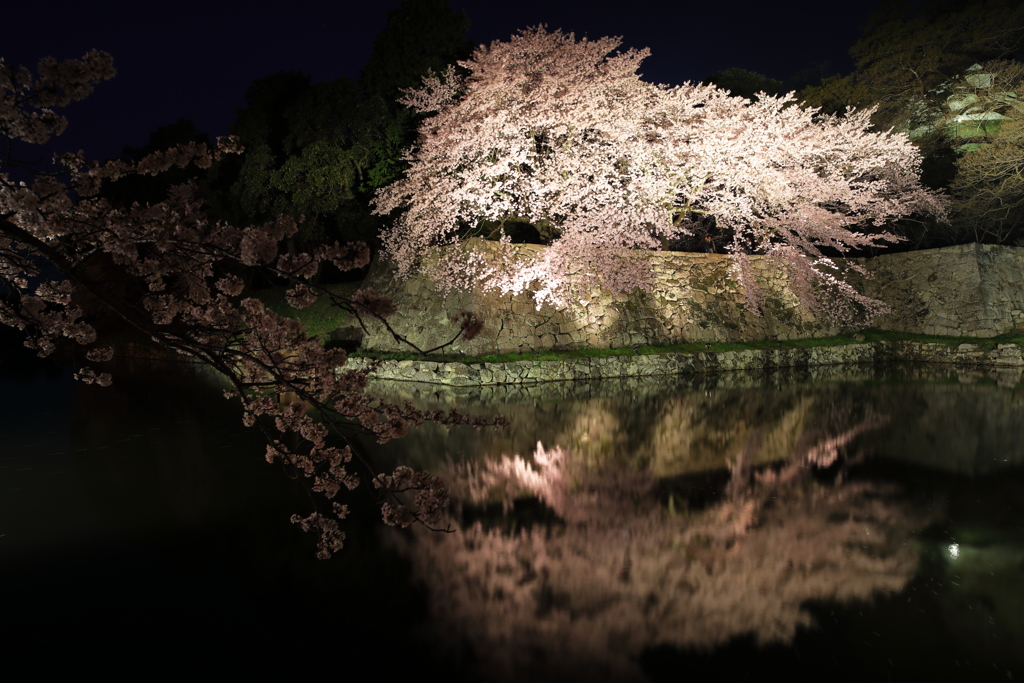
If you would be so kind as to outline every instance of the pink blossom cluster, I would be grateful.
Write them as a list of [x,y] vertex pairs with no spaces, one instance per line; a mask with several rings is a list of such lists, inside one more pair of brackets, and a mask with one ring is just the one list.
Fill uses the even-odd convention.
[[[402,277],[421,267],[443,291],[480,285],[509,293],[532,288],[537,301],[565,305],[598,289],[614,293],[649,288],[649,267],[636,251],[655,249],[687,232],[688,223],[713,217],[718,227],[732,235],[731,252],[737,255],[735,273],[756,312],[761,301],[746,256],[761,253],[788,271],[792,286],[804,304],[846,321],[861,307],[869,316],[882,310],[880,303],[858,295],[842,278],[838,264],[825,256],[825,247],[840,252],[898,239],[880,228],[885,222],[914,213],[942,213],[945,201],[919,183],[921,155],[902,133],[869,131],[871,110],[828,116],[797,106],[793,94],[777,97],[761,94],[755,103],[710,86],[689,83],[676,87],[643,83],[637,71],[648,50],[616,52],[620,38],[580,39],[540,26],[476,50],[471,59],[460,63],[464,77],[454,67],[425,79],[422,89],[408,91],[402,102],[432,115],[422,123],[406,176],[376,193],[374,210],[381,215],[403,209],[382,238]],[[478,249],[430,249],[462,242],[481,220],[502,222],[513,219],[554,224],[557,236],[539,259],[516,259],[502,226],[504,258],[493,259]]]
[[[160,346],[203,361],[225,375],[234,387],[226,394],[241,401],[246,426],[258,426],[269,439],[266,457],[306,476],[323,509],[292,521],[319,534],[319,556],[328,557],[343,546],[344,534],[337,523],[347,515],[347,507],[333,500],[340,491],[358,486],[359,476],[349,469],[353,448],[330,445],[343,425],[355,425],[384,441],[404,435],[410,427],[429,419],[447,424],[494,424],[497,420],[468,417],[455,411],[426,411],[382,402],[365,393],[368,373],[342,370],[348,356],[342,349],[328,349],[308,335],[300,322],[279,316],[243,294],[246,269],[258,269],[294,283],[286,295],[291,306],[302,309],[322,296],[361,319],[370,316],[383,322],[395,310],[391,302],[368,289],[342,299],[313,283],[321,265],[328,262],[343,270],[365,266],[370,256],[365,244],[324,245],[307,254],[279,254],[280,243],[298,230],[294,220],[284,217],[265,225],[239,228],[207,219],[195,186],[177,186],[161,204],[118,207],[97,195],[103,183],[132,173],[151,174],[193,163],[205,168],[222,154],[241,152],[237,139],[220,139],[212,152],[203,145],[190,144],[147,156],[136,163],[116,160],[101,164],[87,161],[82,152],[55,158],[56,172],[37,172],[31,185],[0,175],[0,323],[28,332],[27,344],[45,357],[65,337],[85,347],[86,366],[76,375],[84,381],[108,385],[112,378],[99,367],[117,352],[97,344],[96,330],[84,319],[78,299],[86,295]],[[64,130],[67,121],[50,109],[88,95],[95,83],[114,74],[110,55],[93,51],[79,61],[41,60],[38,79],[26,69],[12,69],[0,60],[0,131],[7,139],[41,143]],[[402,524],[434,519],[447,498],[441,480],[405,471],[378,476],[366,460],[387,522],[398,508]],[[464,321],[451,341],[479,330]],[[414,501],[404,501],[402,493],[416,489]]]

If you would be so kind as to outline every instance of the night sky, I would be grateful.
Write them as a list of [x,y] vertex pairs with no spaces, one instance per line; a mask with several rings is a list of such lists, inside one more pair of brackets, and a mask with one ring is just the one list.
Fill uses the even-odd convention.
[[[91,158],[101,159],[119,156],[122,145],[143,146],[154,129],[186,116],[212,137],[225,134],[252,81],[282,70],[301,71],[316,81],[358,77],[389,10],[399,6],[400,0],[365,3],[294,0],[272,4],[203,2],[80,2],[8,3],[3,10],[4,27],[0,54],[8,63],[34,66],[39,57],[78,58],[93,47],[111,52],[119,76],[101,84],[91,97],[64,110],[71,124],[54,148],[62,150],[84,149]],[[649,47],[653,54],[640,68],[646,81],[674,84],[701,79],[720,69],[740,67],[785,81],[806,68],[844,73],[853,66],[847,52],[878,0],[848,3],[839,11],[833,3],[805,0],[748,3],[713,1],[561,2],[557,0],[448,0],[451,7],[465,10],[471,21],[470,39],[476,44],[508,39],[516,30],[541,23],[594,38],[621,34],[625,47]]]

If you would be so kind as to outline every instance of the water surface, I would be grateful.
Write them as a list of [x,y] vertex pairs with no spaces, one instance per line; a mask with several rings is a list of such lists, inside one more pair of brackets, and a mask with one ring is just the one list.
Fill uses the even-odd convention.
[[428,588],[437,647],[485,676],[510,680],[576,678],[673,681],[685,672],[763,674],[766,667],[799,678],[1003,680],[1020,674],[1024,621],[1024,517],[1021,513],[1024,455],[1024,400],[1019,371],[969,371],[931,366],[882,369],[867,367],[821,368],[796,372],[462,390],[419,384],[377,385],[381,396],[432,408],[452,404],[509,415],[513,424],[501,433],[428,425],[414,438],[384,446],[389,459],[443,472],[459,502],[451,522],[462,531],[452,536],[415,532],[397,544],[412,561],[413,571]]
[[1007,680],[1024,676],[1019,645],[1024,639],[1024,423],[1020,375],[918,367],[884,370],[856,367],[797,373],[632,380],[465,390],[396,383],[373,388],[381,397],[510,417],[509,428],[480,430],[426,425],[384,446],[353,437],[382,470],[403,463],[445,475],[454,499],[449,521],[457,533],[396,532],[376,522],[367,490],[350,493],[347,548],[327,563],[314,560],[314,542],[288,522],[289,515],[313,510],[304,485],[262,459],[263,445],[212,383],[183,368],[140,368],[107,390],[73,383],[67,368],[25,363],[5,353],[0,369],[0,575],[8,588],[1,620],[8,662],[53,648],[115,668],[137,658],[186,666],[205,654],[238,671],[282,663],[295,671],[337,671],[370,660],[391,674],[438,672],[454,680],[698,680],[711,675],[734,681],[780,673],[796,679],[933,680]]

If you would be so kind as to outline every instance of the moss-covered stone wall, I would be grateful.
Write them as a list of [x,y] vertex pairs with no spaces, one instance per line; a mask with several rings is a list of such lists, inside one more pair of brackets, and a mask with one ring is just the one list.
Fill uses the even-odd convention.
[[[650,252],[652,291],[625,296],[597,296],[562,310],[546,304],[538,309],[530,293],[513,296],[490,291],[455,292],[442,297],[429,281],[417,275],[404,282],[394,278],[393,270],[386,262],[375,262],[364,284],[393,298],[399,310],[389,321],[394,330],[424,350],[446,343],[457,331],[450,318],[460,310],[470,310],[484,319],[483,333],[471,341],[460,341],[445,351],[473,355],[547,349],[618,348],[636,345],[808,338],[834,335],[842,331],[804,310],[786,284],[785,275],[758,257],[752,257],[753,268],[767,295],[761,317],[749,312],[737,283],[729,278],[731,259],[728,255],[669,252]],[[939,249],[887,255],[858,261],[874,275],[871,279],[858,278],[853,281],[860,292],[889,303],[893,312],[874,321],[874,326],[896,331],[957,336],[991,337],[1024,329],[1024,248],[989,245],[963,245]],[[362,347],[380,351],[407,351],[409,347],[393,339],[380,324],[370,325]],[[538,253],[543,247],[523,245]]]

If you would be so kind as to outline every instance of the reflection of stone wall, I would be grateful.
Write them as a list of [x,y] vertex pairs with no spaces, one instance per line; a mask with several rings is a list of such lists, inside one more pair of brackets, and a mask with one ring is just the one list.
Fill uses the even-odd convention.
[[[482,334],[472,341],[456,343],[450,350],[474,355],[487,353],[556,348],[568,349],[622,347],[638,344],[784,339],[826,336],[837,332],[801,309],[778,271],[764,265],[759,257],[752,257],[753,266],[768,294],[763,317],[745,311],[743,294],[728,276],[730,257],[724,255],[651,251],[652,292],[633,296],[601,297],[568,311],[545,305],[538,311],[530,294],[502,296],[495,292],[456,292],[445,297],[437,293],[427,280],[416,276],[405,282],[396,281],[387,263],[375,262],[365,284],[393,298],[399,310],[389,321],[397,332],[424,350],[448,341],[457,331],[449,317],[463,309],[479,313],[485,322]],[[989,245],[964,245],[857,260],[876,274],[875,280],[855,283],[865,294],[888,302],[895,311],[877,322],[887,329],[921,333],[989,337],[1024,327],[1024,289],[1018,286],[1024,272],[1024,248]],[[363,347],[376,350],[409,350],[377,325],[371,327]],[[543,247],[522,245],[528,251],[540,251]]]
[[407,401],[424,411],[455,408],[476,415],[509,417],[510,425],[502,428],[447,427],[430,423],[414,428],[409,438],[367,447],[389,460],[378,463],[382,469],[400,463],[429,470],[446,461],[471,461],[532,452],[538,440],[567,447],[590,466],[620,465],[661,479],[723,469],[742,453],[753,464],[783,461],[808,450],[825,435],[841,434],[874,415],[889,420],[885,425],[858,436],[858,447],[877,455],[959,472],[979,473],[1024,464],[1024,402],[1018,369],[1015,382],[1006,382],[1001,370],[976,371],[936,365],[881,369],[861,365],[804,368],[757,375],[740,372],[709,375],[673,376],[518,386],[454,387],[408,382],[375,381],[368,391],[384,400],[399,403]]
[[[568,447],[591,467],[624,466],[633,471],[650,471],[658,477],[671,477],[689,473],[722,469],[748,446],[753,446],[751,455],[755,464],[787,459],[822,408],[797,392],[734,390],[727,389],[665,395],[629,396],[595,396],[582,400],[547,400],[475,405],[472,413],[486,415],[502,414],[510,419],[509,427],[482,429],[425,424],[417,427],[413,438],[388,443],[378,449],[389,453],[395,461],[430,470],[448,458],[457,461],[471,461],[532,452],[539,440]],[[413,404],[425,409],[440,409],[446,403],[423,396]],[[399,385],[397,393],[383,392],[381,397],[391,402],[411,398]]]
[[[511,421],[507,427],[482,429],[425,424],[416,428],[412,438],[399,440],[374,449],[388,452],[395,461],[430,470],[447,459],[472,461],[533,452],[538,440],[570,448],[579,459],[594,467],[616,466],[665,478],[723,469],[742,453],[753,464],[784,461],[809,448],[837,405],[847,407],[844,419],[859,420],[856,408],[848,406],[847,395],[835,387],[767,386],[763,377],[735,384],[694,383],[680,378],[670,382],[650,381],[632,391],[623,382],[573,383],[576,389],[590,390],[575,396],[560,396],[555,385],[542,385],[548,392],[525,395],[508,386],[506,392],[473,393],[471,398],[424,391],[429,385],[381,382],[373,384],[370,392],[389,402],[411,401],[418,409],[443,411],[453,405],[477,415],[503,415]],[[851,378],[840,373],[828,379]],[[800,377],[799,381],[813,381],[811,377]]]
[[878,456],[957,473],[977,476],[1024,465],[1024,387],[1001,387],[965,374],[956,383],[915,385],[907,383],[871,388],[865,391],[867,398],[879,412],[893,415],[895,419],[888,425],[864,437],[862,446]]

